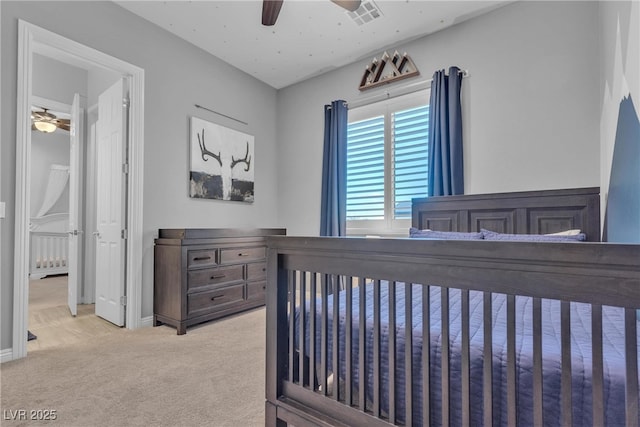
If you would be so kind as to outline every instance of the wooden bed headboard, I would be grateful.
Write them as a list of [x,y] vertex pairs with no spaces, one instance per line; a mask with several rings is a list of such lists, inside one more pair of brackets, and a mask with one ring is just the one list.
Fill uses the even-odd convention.
[[485,229],[502,233],[519,234],[547,234],[572,229],[579,229],[586,234],[588,241],[600,241],[600,196],[598,187],[587,188],[520,192],[453,196],[440,196],[412,199],[412,226],[421,229],[430,229],[440,231],[474,232]]

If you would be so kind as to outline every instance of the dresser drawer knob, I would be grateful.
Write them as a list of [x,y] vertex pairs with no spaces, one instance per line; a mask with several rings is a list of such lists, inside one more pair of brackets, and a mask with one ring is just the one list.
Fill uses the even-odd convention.
[[225,278],[227,276],[224,274],[221,274],[217,275],[212,275],[210,278],[210,280],[213,280]]
[[194,257],[193,260],[196,261],[202,261],[209,260],[212,258],[209,256],[204,256],[200,257]]

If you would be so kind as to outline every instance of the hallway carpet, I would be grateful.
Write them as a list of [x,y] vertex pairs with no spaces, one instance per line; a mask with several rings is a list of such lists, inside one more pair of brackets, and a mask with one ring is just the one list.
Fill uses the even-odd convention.
[[91,337],[66,345],[30,352],[26,358],[4,363],[0,367],[2,410],[7,416],[19,410],[27,410],[27,421],[2,420],[2,426],[44,425],[43,421],[29,420],[29,410],[55,410],[56,420],[49,423],[58,426],[259,426],[264,425],[265,329],[265,309],[261,308],[253,311],[190,328],[185,336],[176,336],[176,329],[165,326],[129,330],[121,329],[117,333]]
[[120,328],[96,316],[94,304],[78,304],[77,309],[77,317],[72,316],[67,304],[67,289],[68,279],[66,275],[51,276],[38,280],[29,280],[29,320],[28,327],[30,332],[37,336],[36,340],[28,341],[27,346],[28,353],[58,346],[72,344],[93,336],[101,336],[119,332]]

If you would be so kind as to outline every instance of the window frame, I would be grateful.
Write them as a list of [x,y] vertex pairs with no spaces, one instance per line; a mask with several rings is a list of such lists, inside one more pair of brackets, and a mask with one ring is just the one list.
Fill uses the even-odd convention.
[[412,218],[394,219],[394,208],[393,204],[394,198],[394,165],[391,115],[396,112],[429,105],[430,93],[430,88],[428,88],[348,110],[348,124],[384,115],[384,219],[374,219],[346,220],[346,231],[348,236],[365,236],[369,235],[384,236],[407,236]]

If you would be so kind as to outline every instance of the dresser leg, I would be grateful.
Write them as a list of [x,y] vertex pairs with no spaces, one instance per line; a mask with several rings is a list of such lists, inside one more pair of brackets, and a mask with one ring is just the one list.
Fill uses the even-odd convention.
[[186,334],[186,326],[184,323],[180,322],[177,326],[177,335],[182,335]]

